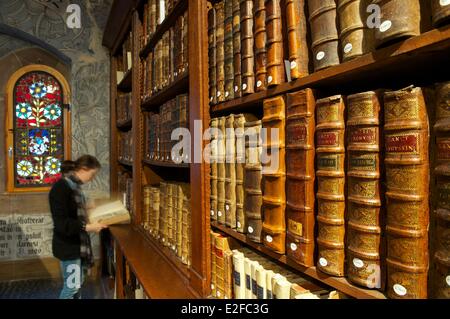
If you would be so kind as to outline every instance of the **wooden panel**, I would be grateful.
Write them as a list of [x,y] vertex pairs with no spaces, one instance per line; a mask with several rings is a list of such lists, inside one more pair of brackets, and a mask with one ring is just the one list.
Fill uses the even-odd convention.
[[110,136],[110,187],[111,197],[116,198],[118,194],[118,163],[115,161],[118,157],[118,144],[117,125],[116,127],[117,119],[116,107],[117,89],[117,62],[115,58],[111,56],[110,71]]

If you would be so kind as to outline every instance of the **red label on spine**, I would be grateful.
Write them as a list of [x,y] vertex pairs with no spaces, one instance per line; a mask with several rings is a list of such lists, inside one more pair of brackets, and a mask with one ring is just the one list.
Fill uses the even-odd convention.
[[438,160],[446,160],[450,159],[450,140],[439,140],[438,138],[437,142],[438,158]]
[[306,126],[302,125],[290,125],[292,126],[288,126],[288,138],[290,143],[293,143],[301,141],[305,141],[306,139],[307,134],[307,130]]
[[402,135],[386,136],[386,151],[393,153],[418,153],[418,136],[413,134],[409,135]]
[[317,145],[320,146],[332,146],[337,145],[338,141],[338,134],[335,132],[318,132],[317,135]]
[[351,131],[350,136],[350,142],[353,143],[360,143],[373,144],[376,140],[376,129],[374,128],[359,128],[361,129],[356,129]]

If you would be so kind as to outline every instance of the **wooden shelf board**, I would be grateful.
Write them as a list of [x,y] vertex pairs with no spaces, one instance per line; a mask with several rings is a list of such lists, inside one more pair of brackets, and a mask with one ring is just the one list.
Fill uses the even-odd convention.
[[240,242],[257,250],[267,256],[277,261],[301,272],[334,288],[352,297],[364,299],[386,299],[385,295],[379,291],[360,288],[352,284],[345,278],[332,277],[317,270],[316,267],[306,267],[294,262],[285,255],[281,255],[274,252],[262,245],[247,239],[246,235],[235,231],[235,230],[226,227],[214,221],[211,221],[211,226],[216,229],[219,230]]
[[132,68],[125,73],[124,77],[120,83],[118,85],[118,89],[125,92],[131,92],[132,88]]
[[160,25],[156,29],[154,34],[152,35],[147,44],[141,51],[140,54],[141,58],[146,58],[158,41],[162,38],[163,34],[167,31],[173,26],[174,26],[176,21],[187,9],[189,1],[185,0],[180,0],[175,6],[172,10]]
[[122,160],[118,160],[118,163],[124,166],[131,168],[133,167],[133,163],[126,161]]
[[[421,66],[426,68],[434,65],[439,69],[439,64],[432,58],[435,56],[448,57],[450,46],[450,26],[446,26],[438,29],[434,29],[421,35],[417,36],[375,51],[350,61],[314,73],[308,76],[289,82],[283,83],[263,91],[247,95],[243,97],[215,105],[211,106],[211,113],[218,113],[226,111],[230,111],[255,105],[270,97],[306,88],[324,88],[339,91],[343,85],[358,85],[362,83],[380,83],[376,80],[384,78],[387,82],[391,76],[401,76],[403,71],[408,69],[412,72],[411,66],[417,67]],[[420,73],[415,76],[420,78]]]
[[152,109],[161,105],[165,102],[171,99],[176,97],[176,95],[188,92],[189,88],[189,76],[187,72],[186,74],[182,76],[178,79],[171,83],[170,85],[148,98],[143,101],[142,106],[147,111]]
[[115,225],[109,227],[112,235],[119,246],[137,279],[142,285],[147,295],[155,299],[189,299],[194,297],[188,288],[189,279],[183,276],[181,272],[176,270],[171,262],[167,259],[163,253],[147,240],[145,235],[130,225]]
[[167,167],[178,168],[189,168],[191,164],[187,163],[182,163],[180,164],[168,162],[155,161],[144,159],[143,162],[145,164],[153,166]]
[[123,131],[126,131],[132,128],[132,119],[127,120],[122,122],[118,122],[117,124],[117,128]]

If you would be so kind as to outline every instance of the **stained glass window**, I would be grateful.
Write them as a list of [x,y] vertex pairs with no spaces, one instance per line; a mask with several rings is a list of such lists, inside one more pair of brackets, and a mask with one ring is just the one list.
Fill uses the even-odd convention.
[[55,77],[46,72],[38,71],[25,74],[16,82],[13,93],[14,99],[14,141],[15,187],[46,187],[51,185],[61,177],[60,167],[64,156],[64,129],[63,94],[61,85]]

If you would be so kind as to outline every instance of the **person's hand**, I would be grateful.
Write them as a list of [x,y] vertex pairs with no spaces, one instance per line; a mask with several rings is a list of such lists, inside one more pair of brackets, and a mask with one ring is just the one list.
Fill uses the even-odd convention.
[[86,225],[86,231],[89,232],[93,232],[98,233],[103,229],[107,228],[109,226],[98,223],[91,223]]

